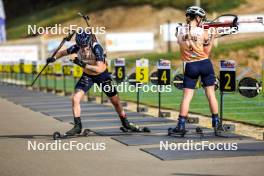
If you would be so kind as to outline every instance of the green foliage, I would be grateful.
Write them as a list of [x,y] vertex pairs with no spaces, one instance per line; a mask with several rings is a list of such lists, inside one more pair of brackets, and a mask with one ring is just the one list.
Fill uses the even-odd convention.
[[245,0],[233,0],[229,1],[223,0],[202,0],[201,2],[202,7],[204,7],[207,11],[211,12],[215,11],[217,12],[221,12],[229,10],[233,8],[235,8],[244,3],[245,3]]
[[237,51],[242,49],[246,49],[253,48],[257,46],[264,46],[264,42],[263,38],[259,38],[257,39],[249,40],[238,42],[231,43],[223,45],[221,45],[218,47],[213,49],[212,55],[213,57],[211,58],[216,58],[222,54],[228,53],[232,51]]

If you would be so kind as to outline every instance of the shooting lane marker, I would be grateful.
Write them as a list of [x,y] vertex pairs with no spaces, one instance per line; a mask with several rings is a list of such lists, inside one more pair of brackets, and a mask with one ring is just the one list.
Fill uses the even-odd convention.
[[236,91],[236,64],[234,60],[221,60],[220,63],[220,102],[220,121],[219,125],[221,125],[225,129],[230,129],[235,130],[233,125],[226,124],[223,126],[223,104],[224,92],[233,93]]
[[140,87],[138,86],[144,86],[142,85],[149,82],[149,60],[144,58],[142,58],[137,60],[136,61],[136,70],[135,79],[137,86],[136,85],[137,91],[137,112],[146,112],[148,111],[146,107],[139,107],[140,99]]
[[[116,58],[114,61],[115,70],[113,76],[117,84],[119,84],[125,81],[126,75],[126,71],[125,58]],[[127,106],[127,102],[121,102],[122,106],[125,107]]]
[[158,74],[157,73],[158,80],[158,110],[158,117],[169,117],[171,116],[170,112],[162,112],[161,109],[161,88],[165,88],[163,87],[170,85],[170,80],[171,62],[169,60],[165,60],[161,59],[157,62]]

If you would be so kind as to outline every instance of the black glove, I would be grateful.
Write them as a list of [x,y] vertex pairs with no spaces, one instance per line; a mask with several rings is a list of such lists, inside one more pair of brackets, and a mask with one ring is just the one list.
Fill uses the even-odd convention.
[[55,62],[57,60],[53,57],[50,57],[46,59],[46,63],[49,63],[47,64]]
[[79,58],[75,58],[73,61],[74,64],[78,65],[83,68],[87,67],[86,66],[86,63],[85,63],[81,60]]

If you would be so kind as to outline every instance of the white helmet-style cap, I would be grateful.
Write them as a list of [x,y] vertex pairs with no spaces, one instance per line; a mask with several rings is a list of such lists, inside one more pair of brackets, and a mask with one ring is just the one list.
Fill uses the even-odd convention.
[[188,8],[187,8],[186,12],[186,16],[189,15],[197,15],[204,18],[206,16],[206,12],[200,7],[196,6],[192,6]]

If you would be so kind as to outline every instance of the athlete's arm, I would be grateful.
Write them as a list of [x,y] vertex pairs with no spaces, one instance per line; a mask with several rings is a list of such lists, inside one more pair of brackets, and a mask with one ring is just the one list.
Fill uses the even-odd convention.
[[69,55],[67,51],[68,50],[64,50],[57,52],[57,53],[54,57],[56,60],[64,56],[65,56]]
[[96,60],[96,65],[90,65],[85,63],[79,59],[77,58],[75,58],[74,63],[84,68],[85,69],[89,70],[93,72],[100,73],[106,70],[105,57],[103,52],[103,48],[98,43],[94,43],[93,46],[93,53],[95,54]]
[[208,55],[210,55],[210,53],[212,49],[214,41],[215,35],[216,35],[213,31],[210,38],[208,32],[208,31],[207,29],[204,34],[204,45],[203,43],[204,47],[204,52]]
[[76,53],[79,49],[80,48],[76,45],[74,45],[65,50],[59,51],[58,51],[54,57],[54,61],[55,61],[60,58],[64,56],[65,56]]
[[68,55],[67,50],[61,50],[63,51],[58,51],[54,57],[50,57],[46,59],[47,64],[55,62],[56,60],[64,56]]
[[86,64],[85,69],[98,73],[103,73],[101,72],[105,71],[106,67],[105,63],[101,61],[97,61],[96,64],[97,65],[92,65]]

